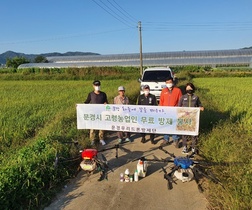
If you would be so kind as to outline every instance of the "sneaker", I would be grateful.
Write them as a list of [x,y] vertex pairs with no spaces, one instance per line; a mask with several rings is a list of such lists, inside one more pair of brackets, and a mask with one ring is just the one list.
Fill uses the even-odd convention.
[[125,141],[126,142],[131,142],[130,138],[126,138]]
[[186,146],[185,145],[182,151],[182,154],[188,154],[188,150]]
[[163,140],[160,145],[161,146],[165,146],[169,144],[169,141],[165,140]]
[[122,139],[118,139],[118,143],[121,144],[122,143]]
[[145,137],[142,137],[141,142],[143,143],[147,142],[146,141]]
[[101,139],[100,142],[103,146],[106,145],[105,141]]

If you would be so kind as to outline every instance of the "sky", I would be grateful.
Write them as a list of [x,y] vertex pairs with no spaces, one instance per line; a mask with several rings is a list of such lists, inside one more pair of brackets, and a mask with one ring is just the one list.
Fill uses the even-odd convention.
[[56,52],[64,53],[71,51],[90,52],[102,54],[115,54],[140,53],[140,38],[139,21],[141,22],[142,48],[142,53],[153,52],[164,52],[206,50],[214,50],[237,49],[252,46],[252,0],[172,0],[70,0],[45,0],[41,1],[27,0],[2,0],[0,4],[0,18],[1,22],[0,37],[0,54],[10,50],[17,52],[29,54],[38,54]]

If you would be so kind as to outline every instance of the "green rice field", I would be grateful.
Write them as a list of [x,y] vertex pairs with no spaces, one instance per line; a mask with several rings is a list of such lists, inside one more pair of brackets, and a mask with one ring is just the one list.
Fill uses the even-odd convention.
[[[92,88],[92,81],[58,81],[37,80],[39,81],[0,81],[0,99],[1,103],[0,118],[0,206],[6,206],[6,209],[15,209],[19,206],[25,206],[29,209],[35,209],[50,201],[52,197],[57,191],[60,184],[75,175],[67,165],[60,165],[56,170],[53,164],[57,153],[68,157],[75,152],[73,148],[62,143],[68,141],[78,141],[85,145],[89,144],[87,131],[77,131],[76,126],[76,112],[75,105],[84,101]],[[249,209],[252,205],[251,199],[252,195],[252,148],[251,144],[252,124],[252,77],[245,77],[224,77],[222,78],[195,78],[193,82],[197,88],[196,94],[199,95],[206,110],[201,113],[199,146],[206,159],[216,163],[226,162],[225,166],[218,164],[212,167],[212,171],[220,180],[223,186],[206,181],[206,196],[209,201],[209,209]],[[135,104],[139,91],[139,83],[135,80],[118,79],[102,81],[101,90],[107,93],[109,102],[112,103],[113,97],[117,95],[117,87],[123,84],[126,88],[126,94],[130,99],[132,104]]]

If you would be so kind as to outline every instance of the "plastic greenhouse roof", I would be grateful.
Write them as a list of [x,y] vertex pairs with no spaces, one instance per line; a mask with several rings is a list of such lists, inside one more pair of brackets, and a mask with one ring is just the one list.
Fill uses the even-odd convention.
[[[237,50],[221,50],[199,51],[189,51],[167,52],[161,52],[143,53],[143,66],[158,66],[163,65],[167,66],[192,65],[216,65],[239,64],[246,64],[248,65],[252,63],[252,49],[241,49]],[[29,68],[33,67],[42,68],[50,68],[73,67],[103,66],[139,66],[140,62],[139,57],[140,57],[139,53],[133,53],[131,54],[119,54],[103,55],[81,56],[61,56],[47,57],[48,63],[29,63],[20,65],[19,68]]]

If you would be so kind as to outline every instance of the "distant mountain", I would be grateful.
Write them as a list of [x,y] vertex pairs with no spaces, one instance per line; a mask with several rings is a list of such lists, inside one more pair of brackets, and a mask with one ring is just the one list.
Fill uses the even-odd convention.
[[29,54],[19,53],[11,51],[7,51],[4,53],[0,54],[0,64],[6,64],[7,57],[11,59],[15,57],[24,57],[32,62],[33,62],[36,57],[41,55],[42,56],[46,57],[59,56],[80,56],[97,55],[101,55],[97,53],[87,52],[71,52],[61,53],[55,52],[51,53],[37,54]]
[[252,45],[251,47],[245,47],[241,49],[252,49]]

